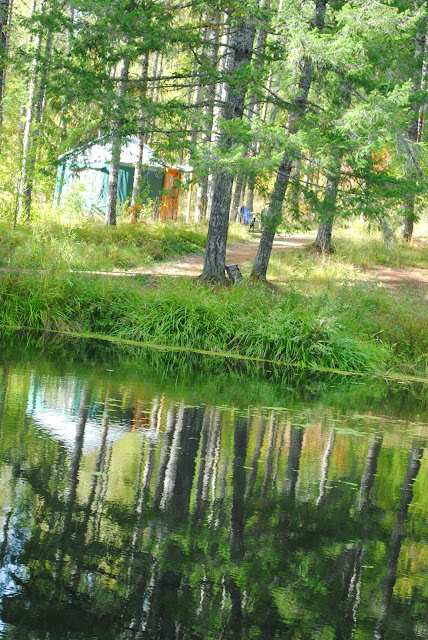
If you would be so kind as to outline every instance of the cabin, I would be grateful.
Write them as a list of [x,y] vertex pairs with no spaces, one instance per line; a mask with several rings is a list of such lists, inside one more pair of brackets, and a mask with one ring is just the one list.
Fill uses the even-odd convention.
[[[111,141],[97,141],[83,149],[76,149],[60,156],[55,189],[55,200],[58,204],[70,193],[77,191],[85,212],[89,215],[102,216],[106,210],[109,175],[112,154],[111,149]],[[143,177],[141,189],[141,201],[154,201],[161,221],[177,220],[180,195],[180,181],[187,167],[171,166],[163,162],[148,145],[144,145],[142,162],[143,170]],[[118,182],[117,203],[119,208],[131,199],[135,169],[138,159],[138,140],[134,137],[125,139],[122,146]]]

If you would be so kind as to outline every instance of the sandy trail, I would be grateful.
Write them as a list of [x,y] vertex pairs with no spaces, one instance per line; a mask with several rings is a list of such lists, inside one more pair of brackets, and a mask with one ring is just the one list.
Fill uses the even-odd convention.
[[[428,269],[413,267],[409,269],[389,267],[382,265],[371,265],[360,269],[358,280],[364,282],[376,282],[391,289],[396,289],[407,286],[422,292],[428,289]],[[129,277],[143,275],[168,276],[187,276],[196,277],[201,274],[203,267],[203,255],[186,255],[176,261],[165,262],[150,268],[140,268],[125,271],[121,270],[108,272],[102,271],[69,271],[75,273],[104,276]],[[242,265],[253,261],[257,252],[259,237],[256,233],[251,241],[235,245],[227,249],[226,258],[226,264],[235,264]],[[311,244],[314,240],[314,233],[305,233],[275,239],[272,252],[277,253],[292,248],[303,248]],[[26,273],[49,272],[35,269],[0,268],[0,274],[17,272]]]
[[[145,273],[153,275],[198,276],[201,274],[203,267],[203,256],[185,256],[178,262],[163,263],[155,268],[139,270],[139,273]],[[254,241],[248,242],[233,246],[227,249],[226,256],[226,264],[241,264],[254,261],[257,251],[259,239],[257,235]],[[301,234],[286,238],[282,238],[274,241],[273,252],[283,251],[291,247],[295,248],[303,247],[312,242],[314,238],[312,234]]]

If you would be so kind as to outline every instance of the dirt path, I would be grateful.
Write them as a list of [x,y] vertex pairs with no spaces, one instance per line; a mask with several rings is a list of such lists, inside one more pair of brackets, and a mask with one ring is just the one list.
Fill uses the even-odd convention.
[[383,265],[371,265],[361,270],[364,280],[371,281],[376,281],[391,289],[397,289],[401,287],[409,287],[417,289],[423,292],[428,291],[428,269],[424,269],[419,267],[413,267],[409,269],[394,267],[387,267]]
[[[398,288],[404,285],[424,291],[428,286],[428,270],[420,268],[404,269],[388,267],[381,265],[372,265],[360,270],[360,281],[373,281],[392,289]],[[150,269],[136,270],[142,274],[180,276],[192,276],[197,277],[203,270],[203,256],[184,256],[180,261],[164,263]],[[259,239],[258,234],[253,241],[236,245],[228,249],[226,255],[226,264],[236,264],[240,265],[253,261],[256,255]],[[305,234],[298,234],[288,237],[282,237],[274,240],[273,253],[281,252],[291,248],[303,248],[314,241],[315,234],[307,233]]]
[[[178,262],[164,263],[151,269],[143,269],[137,271],[141,273],[155,275],[171,275],[176,276],[180,275],[193,276],[198,276],[202,272],[203,266],[203,256],[185,256]],[[260,236],[256,236],[255,240],[250,242],[240,244],[227,249],[226,256],[226,264],[236,264],[241,265],[247,262],[253,261],[256,255]],[[312,242],[314,238],[313,234],[300,234],[292,237],[279,239],[274,241],[273,252],[283,251],[291,247],[295,248],[303,247]]]
[[[381,265],[370,265],[359,270],[359,280],[363,282],[376,282],[391,289],[397,289],[404,286],[424,292],[428,290],[428,269],[416,267],[409,269],[392,268]],[[129,277],[140,275],[179,276],[199,276],[203,267],[203,255],[187,255],[176,261],[163,263],[151,268],[140,268],[135,270],[106,272],[102,271],[73,271],[73,273],[84,273],[90,275]],[[245,263],[252,262],[256,256],[259,239],[258,233],[251,241],[233,246],[227,250],[226,259],[226,264],[237,264],[241,266]],[[288,237],[280,237],[274,241],[273,253],[285,251],[290,248],[302,248],[312,243],[314,239],[314,234],[309,233],[305,234],[298,234]],[[44,272],[36,269],[0,268],[0,274],[17,272],[26,273]]]

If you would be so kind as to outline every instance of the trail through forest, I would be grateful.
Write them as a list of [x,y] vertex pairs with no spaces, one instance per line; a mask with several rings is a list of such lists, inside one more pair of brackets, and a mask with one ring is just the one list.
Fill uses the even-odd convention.
[[[146,273],[154,275],[193,276],[197,276],[201,273],[203,265],[203,257],[198,255],[192,256],[185,256],[178,262],[172,262],[164,263],[154,268],[141,271],[142,273]],[[226,256],[226,264],[236,264],[241,265],[253,261],[256,255],[260,236],[256,235],[253,241],[237,244],[227,249]],[[304,247],[310,244],[314,239],[314,234],[300,234],[287,237],[281,237],[274,241],[273,252],[277,253],[292,248]]]
[[[401,286],[410,286],[420,290],[425,290],[428,286],[428,270],[414,266],[411,270],[397,267],[389,267],[382,265],[369,265],[360,269],[359,281],[376,281],[391,289],[395,289]],[[151,269],[142,269],[137,272],[154,275],[187,276],[197,276],[202,272],[203,260],[201,256],[184,256],[179,262],[170,262],[161,264]],[[246,263],[253,261],[256,255],[258,246],[258,237],[254,241],[243,243],[230,247],[226,254],[226,264],[237,264],[241,266]],[[280,237],[274,241],[272,253],[277,253],[285,251],[291,248],[309,248],[315,238],[314,234],[308,233]]]
[[[410,269],[374,264],[360,267],[357,280],[361,282],[377,282],[390,289],[397,289],[403,286],[408,286],[421,291],[428,290],[428,270],[420,267],[414,267]],[[141,275],[168,276],[182,276],[197,277],[201,274],[203,266],[203,255],[189,254],[175,261],[163,262],[153,267],[143,267],[125,271],[121,270],[111,271],[81,271],[75,270],[71,272],[114,277],[125,276],[129,277]],[[226,264],[237,264],[241,267],[253,261],[257,252],[259,237],[257,233],[252,240],[234,245],[227,249]],[[313,233],[278,236],[273,245],[272,253],[282,252],[295,248],[309,249],[313,242],[315,237]],[[0,274],[17,272],[26,273],[35,273],[43,271],[35,269],[0,268]]]

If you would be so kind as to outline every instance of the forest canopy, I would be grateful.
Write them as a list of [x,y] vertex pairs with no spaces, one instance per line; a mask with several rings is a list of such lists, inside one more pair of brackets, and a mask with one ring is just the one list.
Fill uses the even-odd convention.
[[118,206],[118,186],[121,152],[131,136],[138,147],[127,210],[137,217],[145,212],[143,181],[144,145],[150,146],[165,165],[175,168],[176,186],[187,193],[184,216],[187,222],[209,220],[203,279],[224,279],[225,251],[229,222],[235,220],[242,205],[254,212],[256,196],[263,229],[252,276],[265,278],[274,236],[281,224],[291,229],[314,221],[318,226],[317,244],[320,250],[329,251],[334,218],[359,215],[382,227],[387,235],[401,218],[403,239],[411,240],[414,223],[423,211],[425,198],[427,2],[420,0],[246,0],[206,2],[195,0],[184,3],[160,0],[77,0],[62,2],[55,0],[0,0],[0,151],[1,215],[17,222],[30,220],[54,200],[60,156],[72,150],[86,150],[96,143],[108,142],[111,153],[106,190],[105,222],[115,225]]

